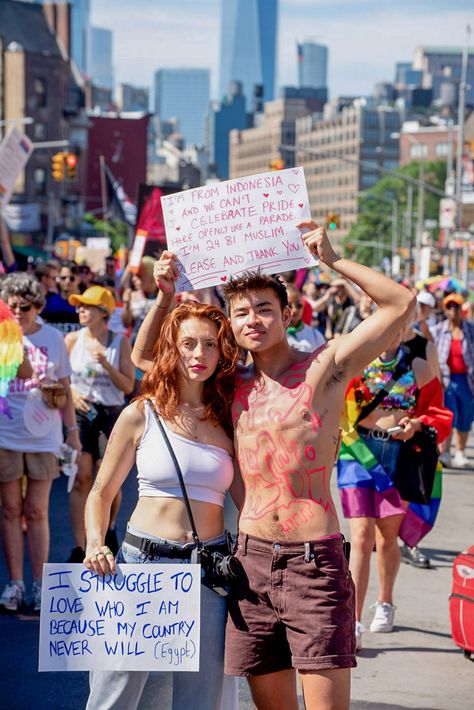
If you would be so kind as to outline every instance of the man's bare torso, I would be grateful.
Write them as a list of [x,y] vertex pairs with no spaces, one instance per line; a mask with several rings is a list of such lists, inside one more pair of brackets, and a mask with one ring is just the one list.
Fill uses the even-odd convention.
[[277,381],[253,374],[243,375],[239,381],[233,411],[235,434],[235,446],[245,486],[246,493],[239,526],[241,531],[266,539],[299,541],[312,539],[339,531],[339,524],[330,491],[330,481],[338,439],[339,420],[345,388],[344,373],[335,369],[332,349],[325,347],[316,353],[294,363]]

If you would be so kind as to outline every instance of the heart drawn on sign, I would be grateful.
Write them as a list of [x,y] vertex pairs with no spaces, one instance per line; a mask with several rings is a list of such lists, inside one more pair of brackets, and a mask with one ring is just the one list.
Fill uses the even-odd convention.
[[297,170],[299,169],[292,169],[292,173],[296,175],[297,175],[299,171]]
[[280,195],[284,194],[283,193],[283,191],[281,190],[277,190],[277,194]]
[[227,280],[227,276],[221,276],[220,279],[221,281],[225,282]]
[[298,207],[301,208],[303,208],[304,204],[305,203],[298,203]]
[[265,198],[268,198],[269,194],[270,193],[262,193]]
[[180,227],[178,226],[176,226],[176,230],[179,231],[180,231]]
[[298,184],[288,184],[288,186],[289,190],[295,194],[300,189],[300,185]]

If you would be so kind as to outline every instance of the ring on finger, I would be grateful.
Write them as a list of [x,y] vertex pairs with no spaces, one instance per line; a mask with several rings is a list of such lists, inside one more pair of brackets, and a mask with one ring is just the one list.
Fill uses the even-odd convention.
[[109,550],[104,553],[103,553],[106,557],[111,556],[113,556],[113,552]]

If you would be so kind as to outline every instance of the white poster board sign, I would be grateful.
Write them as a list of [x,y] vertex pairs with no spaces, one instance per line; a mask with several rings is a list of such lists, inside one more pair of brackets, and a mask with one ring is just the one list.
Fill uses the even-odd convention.
[[24,167],[33,151],[33,145],[29,138],[14,126],[5,137],[0,146],[0,214],[8,203],[11,197],[15,183],[21,171]]
[[295,227],[298,222],[311,219],[303,167],[297,167],[279,171],[273,171],[213,184],[161,197],[165,224],[168,248],[176,254],[179,261],[180,277],[176,285],[177,291],[193,290],[223,284],[233,275],[238,275],[245,271],[259,269],[264,273],[274,273],[312,266],[317,263],[303,244],[300,231]]
[[147,233],[145,230],[137,229],[132,249],[129,258],[128,266],[128,270],[133,273],[138,273],[140,268],[141,262],[145,247],[147,237]]
[[128,564],[118,565],[117,575],[99,576],[79,564],[44,564],[43,569],[39,654],[39,671],[130,670],[165,671],[199,671],[201,566],[192,564],[160,564],[152,565]]

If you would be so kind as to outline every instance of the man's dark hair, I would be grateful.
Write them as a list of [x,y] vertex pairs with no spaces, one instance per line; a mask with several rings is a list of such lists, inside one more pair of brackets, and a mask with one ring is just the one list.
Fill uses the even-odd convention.
[[49,277],[51,272],[52,268],[47,262],[41,262],[36,265],[34,273],[35,276],[40,282],[42,277]]
[[77,275],[78,275],[79,271],[79,268],[76,262],[70,260],[66,260],[61,263],[60,269],[67,268],[71,271],[72,274]]
[[248,294],[257,291],[265,289],[271,289],[277,297],[280,303],[282,311],[288,306],[288,297],[287,290],[285,285],[278,276],[263,274],[259,271],[247,271],[236,277],[232,277],[222,288],[222,292],[228,309],[236,298],[244,297]]

